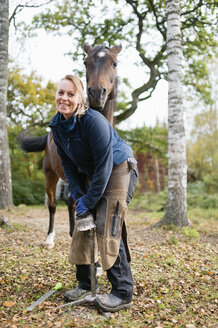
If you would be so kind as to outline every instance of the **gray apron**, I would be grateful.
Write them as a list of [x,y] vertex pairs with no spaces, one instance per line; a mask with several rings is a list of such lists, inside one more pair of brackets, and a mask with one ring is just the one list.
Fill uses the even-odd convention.
[[[127,160],[113,169],[108,184],[102,197],[96,206],[96,216],[95,221],[96,225],[95,242],[95,262],[98,262],[98,254],[100,253],[103,270],[108,270],[113,266],[119,253],[121,234],[125,245],[128,260],[130,261],[130,258],[127,241],[127,234],[125,221],[127,210],[127,204],[126,202],[130,178],[130,171]],[[73,234],[69,258],[69,263],[79,265],[90,264],[89,232],[90,231],[79,232],[75,229]]]

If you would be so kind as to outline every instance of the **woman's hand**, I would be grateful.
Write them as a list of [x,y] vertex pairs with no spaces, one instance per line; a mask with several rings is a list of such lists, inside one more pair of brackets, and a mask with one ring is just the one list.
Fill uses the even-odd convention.
[[71,195],[73,199],[74,203],[75,202],[79,199],[78,198],[82,197],[83,194],[81,190],[79,189],[75,191],[71,194]]

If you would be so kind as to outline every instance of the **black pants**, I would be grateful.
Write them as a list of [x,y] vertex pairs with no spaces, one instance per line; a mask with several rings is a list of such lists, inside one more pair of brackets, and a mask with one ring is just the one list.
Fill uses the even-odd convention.
[[[119,254],[114,264],[107,272],[107,276],[112,286],[111,293],[116,296],[127,301],[131,301],[132,297],[133,289],[133,280],[129,262],[128,261],[126,252],[124,244],[122,238],[121,239],[119,251]],[[91,290],[91,274],[90,265],[76,265],[77,271],[76,276],[79,283],[79,287],[86,290]],[[127,198],[127,205],[132,198],[134,192],[138,177],[138,173],[132,170],[131,173],[129,186]],[[96,280],[96,287],[97,285],[97,278]]]
[[[119,298],[131,301],[132,297],[133,289],[133,280],[129,262],[127,260],[125,249],[122,239],[121,240],[120,248],[119,250],[119,254],[114,264],[110,269],[105,272],[107,272],[107,276],[112,286],[111,293]],[[91,290],[91,274],[90,265],[76,265],[77,269],[76,276],[79,282],[79,287],[87,290]],[[97,285],[97,278],[96,280],[96,287]]]

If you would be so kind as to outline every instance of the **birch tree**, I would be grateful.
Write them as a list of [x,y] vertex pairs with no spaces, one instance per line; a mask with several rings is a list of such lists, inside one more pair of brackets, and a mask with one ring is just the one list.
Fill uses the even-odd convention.
[[7,105],[6,103],[7,99],[8,77],[8,50],[9,28],[9,24],[12,19],[14,20],[17,13],[26,8],[40,7],[55,0],[50,0],[45,3],[38,5],[29,5],[27,4],[23,5],[21,4],[17,5],[9,20],[9,0],[0,0],[0,209],[6,209],[13,204],[12,191],[11,167],[10,162],[10,157],[8,140],[7,117]]
[[9,0],[1,0],[0,3],[0,100],[1,98],[0,105],[0,209],[7,209],[12,203],[12,192],[11,171],[9,150],[8,139],[7,121],[6,106],[7,93],[8,79],[8,49],[9,15]]
[[166,3],[167,25],[167,51],[168,73],[168,198],[165,215],[161,221],[157,224],[158,226],[162,225],[173,224],[179,226],[183,226],[190,225],[187,216],[187,176],[186,153],[186,148],[185,133],[183,117],[183,97],[182,86],[183,82],[182,65],[182,45],[181,38],[180,15],[180,0],[168,0]]

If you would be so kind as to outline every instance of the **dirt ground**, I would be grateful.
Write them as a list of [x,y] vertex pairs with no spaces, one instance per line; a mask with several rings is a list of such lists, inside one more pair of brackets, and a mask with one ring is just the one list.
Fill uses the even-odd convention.
[[[0,312],[0,327],[9,328],[20,327],[24,328],[35,327],[145,327],[163,328],[178,327],[193,328],[197,327],[206,328],[216,328],[216,318],[217,298],[216,294],[217,274],[216,268],[217,238],[212,225],[205,231],[199,227],[199,237],[185,234],[176,229],[154,229],[150,227],[160,219],[156,217],[148,218],[146,214],[140,211],[128,211],[128,227],[129,241],[132,257],[131,266],[135,285],[134,287],[133,304],[130,310],[102,315],[92,306],[84,305],[72,308],[56,309],[57,306],[63,304],[63,296],[64,292],[76,286],[75,268],[70,266],[67,259],[71,239],[68,233],[69,229],[67,208],[62,207],[57,209],[55,221],[55,246],[52,250],[43,248],[48,228],[48,209],[43,207],[35,208],[22,206],[0,214],[7,216],[11,227],[0,226],[0,250],[1,254],[0,273]],[[29,314],[24,309],[54,286],[58,281],[62,282],[63,288]],[[104,273],[99,279],[99,285],[100,293],[109,292],[110,286]]]

